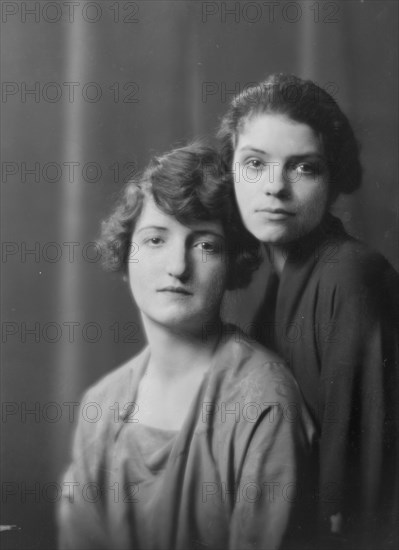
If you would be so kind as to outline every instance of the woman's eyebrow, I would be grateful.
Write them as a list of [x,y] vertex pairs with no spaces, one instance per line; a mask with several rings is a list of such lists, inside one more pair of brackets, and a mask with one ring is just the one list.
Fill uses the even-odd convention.
[[296,160],[309,159],[307,158],[319,159],[324,161],[326,160],[324,155],[315,151],[308,151],[310,152],[300,153],[302,154],[291,155],[290,158]]
[[192,233],[193,236],[208,235],[212,235],[216,237],[224,240],[225,239],[224,235],[216,230],[210,229],[199,229],[195,230],[195,228]]
[[[316,151],[308,151],[310,152],[299,153],[301,154],[290,155],[290,158],[299,160],[311,157],[314,158],[318,158],[322,160],[325,160],[325,156],[322,154]],[[251,152],[260,154],[268,156],[266,155],[270,154],[267,151],[252,147],[248,146],[243,147],[238,150],[241,152]]]
[[249,146],[244,146],[244,147],[237,149],[241,152],[250,152],[257,153],[265,155],[269,154],[266,151],[256,148]]
[[147,225],[149,226],[145,226],[137,230],[137,234],[141,233],[148,230],[166,231],[169,229],[163,226],[151,225]]

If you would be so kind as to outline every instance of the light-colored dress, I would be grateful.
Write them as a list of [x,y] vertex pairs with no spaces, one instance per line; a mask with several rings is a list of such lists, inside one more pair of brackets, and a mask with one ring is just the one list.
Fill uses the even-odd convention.
[[73,461],[64,478],[64,494],[59,512],[60,550],[104,549],[177,550],[201,549],[214,550],[277,549],[294,540],[297,548],[302,535],[306,538],[306,520],[313,521],[311,503],[307,496],[311,488],[309,473],[313,426],[307,415],[296,383],[277,356],[246,340],[240,332],[234,332],[224,337],[180,431],[168,431],[143,425],[136,421],[137,406],[135,398],[140,380],[146,368],[150,353],[148,347],[131,362],[108,375],[86,393],[81,405],[81,414],[74,442]]

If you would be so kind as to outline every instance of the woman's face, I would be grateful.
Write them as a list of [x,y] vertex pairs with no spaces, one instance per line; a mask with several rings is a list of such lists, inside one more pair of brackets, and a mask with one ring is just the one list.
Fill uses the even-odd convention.
[[170,328],[178,329],[194,333],[200,333],[205,323],[215,321],[218,317],[225,286],[227,269],[224,253],[224,229],[219,221],[196,221],[186,226],[178,222],[175,218],[164,213],[157,207],[152,198],[146,198],[142,211],[132,235],[132,249],[136,252],[129,262],[129,278],[132,294],[145,320]]
[[260,241],[274,245],[285,245],[310,232],[319,224],[329,206],[329,178],[322,144],[320,139],[308,125],[296,122],[284,115],[276,114],[258,114],[247,120],[238,137],[234,155],[233,168],[235,179],[235,189],[237,200],[243,221],[248,230]]

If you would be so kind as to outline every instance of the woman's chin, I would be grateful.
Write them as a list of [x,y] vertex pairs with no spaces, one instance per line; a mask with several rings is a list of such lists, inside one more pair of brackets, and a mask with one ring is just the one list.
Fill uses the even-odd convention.
[[193,331],[198,332],[202,331],[202,326],[201,322],[194,319],[192,315],[182,312],[165,312],[162,316],[158,311],[158,315],[147,315],[148,319],[153,323],[163,328],[167,331],[180,332],[180,333],[193,332]]
[[291,233],[284,228],[268,228],[266,229],[261,229],[256,232],[257,233],[253,232],[253,235],[261,242],[271,245],[283,245],[287,244],[293,240],[295,240],[295,236],[292,236]]

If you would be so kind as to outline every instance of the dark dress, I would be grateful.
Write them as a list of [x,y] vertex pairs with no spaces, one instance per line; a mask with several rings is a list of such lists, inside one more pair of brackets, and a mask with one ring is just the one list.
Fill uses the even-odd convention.
[[264,301],[253,325],[253,334],[261,343],[277,351],[286,361],[294,373],[319,430],[319,488],[317,496],[322,534],[326,538],[319,548],[335,548],[335,543],[351,549],[397,548],[398,498],[398,308],[399,276],[382,256],[348,235],[339,220],[329,215],[317,229],[292,247],[280,278],[270,268]]

